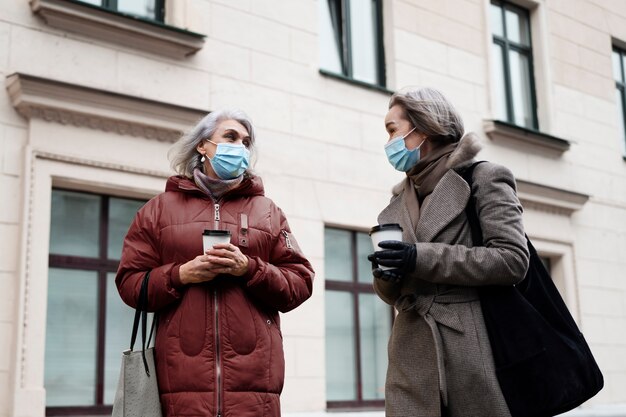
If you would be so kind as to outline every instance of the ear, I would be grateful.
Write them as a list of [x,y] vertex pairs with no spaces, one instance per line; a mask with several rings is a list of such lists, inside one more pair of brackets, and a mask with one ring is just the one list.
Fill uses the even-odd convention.
[[196,149],[199,153],[203,154],[207,152],[206,151],[204,148],[205,141],[201,141],[197,146]]

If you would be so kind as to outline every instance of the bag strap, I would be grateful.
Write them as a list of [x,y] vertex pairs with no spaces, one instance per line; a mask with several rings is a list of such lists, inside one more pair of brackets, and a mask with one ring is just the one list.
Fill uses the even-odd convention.
[[459,173],[469,186],[470,190],[470,196],[465,211],[471,231],[473,246],[483,246],[483,237],[479,219],[476,208],[476,198],[473,194],[472,190],[474,169],[480,164],[487,161],[479,161],[473,163],[464,169]]
[[[148,284],[150,275],[150,271],[147,271],[142,281],[141,287],[134,318],[130,347],[130,351],[132,352],[135,344],[140,323],[141,321],[142,335],[142,357],[146,374],[149,378],[150,374],[149,369],[145,353],[146,347],[147,316],[148,302]],[[147,344],[149,345],[155,325],[155,319],[153,319],[149,339],[148,337]]]

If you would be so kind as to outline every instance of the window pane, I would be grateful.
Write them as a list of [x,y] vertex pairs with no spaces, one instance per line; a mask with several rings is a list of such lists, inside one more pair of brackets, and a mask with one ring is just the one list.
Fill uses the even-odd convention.
[[348,231],[327,228],[325,231],[325,272],[326,280],[343,281],[352,281],[352,268],[351,233]]
[[353,77],[355,79],[373,84],[377,84],[378,80],[377,55],[378,44],[377,44],[376,15],[376,2],[369,0],[350,0],[350,33],[352,67]]
[[363,399],[368,400],[384,399],[384,390],[387,365],[387,345],[390,334],[391,324],[391,315],[389,307],[373,294],[360,294],[359,300],[360,339],[361,355],[361,364]]
[[97,319],[97,273],[92,271],[73,270],[50,268],[49,273],[45,355],[45,370],[46,406],[87,406],[95,404],[97,339],[98,324]]
[[490,6],[490,21],[491,25],[492,33],[497,36],[504,37],[503,25],[502,18],[502,7],[492,4]]
[[339,74],[345,74],[342,66],[341,51],[342,40],[341,31],[342,20],[341,17],[341,0],[318,0],[320,27],[319,39],[320,61],[321,68]]
[[506,94],[504,77],[503,48],[499,45],[494,43],[492,46],[492,53],[493,57],[492,62],[492,70],[494,77],[493,88],[495,89],[494,94],[495,98],[494,109],[495,119],[507,121],[508,120],[506,104]]
[[533,128],[533,109],[532,109],[529,61],[527,57],[509,49],[509,57],[512,97],[514,116],[515,118],[514,122],[516,125]]
[[101,6],[102,4],[102,0],[78,0],[84,3],[93,4],[91,5]]
[[374,250],[370,236],[366,233],[357,232],[356,236],[357,246],[357,266],[358,282],[371,283],[373,279],[371,262],[366,257],[374,251]]
[[529,25],[525,14],[507,9],[505,9],[506,29],[508,39],[514,42],[516,42],[530,47]]
[[109,215],[108,244],[107,255],[109,259],[120,260],[123,243],[123,240],[136,213],[144,203],[143,201],[117,198],[110,198]]
[[624,91],[617,88],[616,93],[616,100],[618,112],[618,122],[620,138],[622,145],[622,150],[624,155],[626,155],[626,122],[625,120],[626,116],[624,106],[623,107]]
[[128,13],[150,19],[155,19],[156,15],[156,11],[155,6],[156,0],[117,0],[117,10],[121,12]]
[[327,401],[356,400],[356,367],[354,327],[354,309],[352,294],[345,292],[331,291],[327,290],[325,294],[325,301],[326,335],[325,339],[326,347],[326,377]]
[[619,82],[623,82],[623,75],[621,65],[620,63],[621,59],[619,52],[613,51],[612,56],[613,69],[614,79]]
[[76,192],[52,190],[51,213],[50,250],[51,254],[97,257],[99,253],[99,236],[100,200],[99,196]]

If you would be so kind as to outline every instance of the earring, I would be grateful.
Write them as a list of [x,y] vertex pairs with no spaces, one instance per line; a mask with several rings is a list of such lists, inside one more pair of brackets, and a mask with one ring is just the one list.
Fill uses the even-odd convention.
[[201,160],[200,158],[200,162],[204,163],[206,159],[204,154],[203,156],[202,154]]

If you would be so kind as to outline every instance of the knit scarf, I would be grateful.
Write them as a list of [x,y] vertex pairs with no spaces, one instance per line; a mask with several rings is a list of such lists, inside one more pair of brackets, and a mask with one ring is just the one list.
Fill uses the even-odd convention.
[[448,168],[446,163],[450,154],[458,147],[458,142],[444,145],[437,148],[432,151],[424,158],[419,160],[417,164],[406,173],[414,185],[420,205],[424,200],[434,189],[437,184],[446,172]]
[[196,186],[214,201],[219,200],[224,194],[240,185],[243,179],[244,175],[238,177],[231,180],[214,179],[204,174],[199,168],[195,168],[193,173]]

